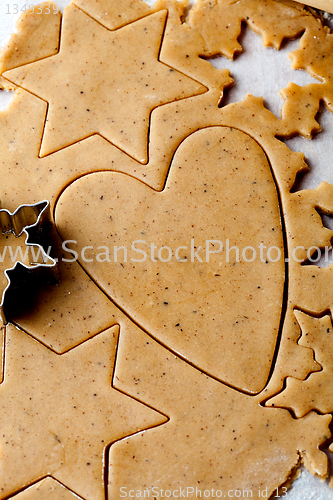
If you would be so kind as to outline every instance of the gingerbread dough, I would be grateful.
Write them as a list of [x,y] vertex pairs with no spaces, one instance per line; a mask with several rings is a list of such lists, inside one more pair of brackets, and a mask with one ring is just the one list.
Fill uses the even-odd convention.
[[110,329],[62,356],[57,355],[13,326],[6,328],[5,361],[5,371],[4,380],[0,388],[0,407],[2,426],[0,446],[2,451],[0,478],[2,497],[9,495],[45,475],[50,474],[71,489],[88,499],[100,499],[104,496],[103,469],[107,447],[110,443],[127,435],[164,422],[165,417],[129,398],[110,387],[117,345],[118,327]]
[[[115,302],[149,333],[203,371],[243,391],[255,393],[264,388],[269,375],[280,328],[285,278],[284,247],[278,196],[268,161],[263,151],[251,137],[233,128],[215,127],[201,130],[182,143],[172,162],[164,190],[157,193],[141,183],[122,174],[103,173],[86,177],[72,184],[59,199],[55,214],[58,229],[63,239],[78,242],[79,262]],[[262,251],[270,244],[276,252],[283,258],[269,257]]]
[[327,429],[331,416],[320,416],[313,412],[298,420],[293,419],[288,411],[260,407],[257,399],[235,391],[196,370],[149,339],[135,326],[125,325],[120,336],[119,352],[121,361],[117,366],[116,372],[117,386],[154,406],[158,406],[170,416],[170,421],[155,429],[118,443],[111,447],[110,464],[110,487],[109,498],[120,498],[124,491],[158,491],[161,498],[167,498],[170,491],[176,491],[174,498],[179,494],[179,487],[199,490],[204,498],[204,491],[215,489],[215,498],[221,494],[247,495],[250,499],[269,498],[276,488],[288,479],[289,471],[296,466],[301,456],[311,471],[320,476],[325,474],[327,458],[316,445],[327,437]]
[[[44,156],[92,135],[97,132],[130,156],[143,163],[147,161],[147,140],[149,125],[149,116],[152,109],[160,104],[205,92],[206,88],[157,60],[166,18],[166,11],[161,11],[113,32],[106,29],[73,5],[66,8],[66,14],[62,27],[62,40],[60,49],[57,55],[18,69],[5,72],[4,77],[46,100],[49,105],[40,154]],[[146,45],[146,51],[139,59],[136,47]],[[96,74],[103,78],[96,86],[94,78]],[[118,63],[122,53],[124,58],[123,64]],[[79,120],[82,126],[76,126]],[[45,83],[48,88],[45,93]],[[153,84],[151,78],[154,74]]]
[[[23,16],[16,34],[2,54],[2,86],[16,89],[15,99],[0,115],[1,182],[0,195],[3,207],[13,211],[20,204],[50,199],[55,225],[63,239],[78,240],[65,248],[58,234],[53,236],[52,245],[59,262],[59,284],[35,292],[22,310],[16,296],[9,317],[20,329],[10,326],[4,331],[4,375],[0,390],[0,417],[2,424],[0,470],[3,477],[0,499],[16,493],[18,498],[70,498],[79,494],[84,500],[121,497],[121,490],[193,488],[222,490],[250,489],[256,499],[273,493],[302,461],[310,471],[324,479],[328,474],[326,455],[319,449],[330,437],[330,414],[320,415],[310,410],[331,411],[331,356],[320,356],[322,342],[316,333],[327,320],[324,313],[333,306],[329,283],[333,269],[304,265],[312,246],[328,246],[333,233],[322,226],[320,213],[333,214],[332,187],[324,183],[313,191],[293,192],[297,174],[308,169],[302,154],[291,152],[279,138],[300,134],[310,137],[320,129],[315,118],[322,100],[332,112],[331,33],[300,4],[270,0],[199,0],[188,13],[185,2],[159,0],[152,9],[139,0],[78,0],[65,9],[63,17],[47,18],[46,8],[40,18]],[[291,84],[281,92],[286,100],[279,120],[264,107],[263,100],[249,95],[242,102],[223,107],[223,90],[233,83],[227,70],[216,71],[205,58],[222,55],[233,57],[242,50],[239,40],[242,22],[261,35],[264,44],[278,49],[283,40],[301,35],[300,48],[292,55],[294,67],[305,69],[322,82],[301,88]],[[188,246],[172,263],[163,262],[164,252],[157,262],[114,262],[113,245],[123,246],[149,237],[156,246]],[[259,260],[225,263],[226,238],[231,245],[255,247]],[[209,262],[188,258],[192,237],[194,252],[207,240],[214,240],[208,248]],[[283,391],[286,378],[301,386],[300,398],[294,405]],[[275,246],[281,253],[280,260],[260,259],[260,245]],[[304,342],[304,324],[310,326],[312,342]],[[300,245],[299,262],[289,258]],[[316,403],[303,398],[317,390]],[[274,399],[287,408],[269,408]],[[79,261],[68,262],[74,251],[78,251]],[[104,259],[110,246],[112,262]]]
[[16,500],[43,500],[46,498],[53,500],[77,500],[79,497],[66,488],[58,482],[51,478],[48,477],[34,485],[24,490],[24,491],[13,497]]

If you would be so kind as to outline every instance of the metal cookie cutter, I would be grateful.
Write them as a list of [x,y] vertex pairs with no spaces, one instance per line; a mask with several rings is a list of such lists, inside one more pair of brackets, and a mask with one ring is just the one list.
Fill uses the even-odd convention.
[[[15,270],[18,264],[32,271],[37,268],[46,267],[56,269],[56,261],[49,256],[40,243],[43,228],[51,223],[50,212],[50,205],[48,201],[44,201],[33,205],[21,205],[14,213],[10,213],[8,210],[0,209],[0,309],[0,318],[5,325],[7,322],[4,311],[4,304],[6,292],[11,285],[11,278],[8,273]],[[29,242],[32,238],[36,242]]]

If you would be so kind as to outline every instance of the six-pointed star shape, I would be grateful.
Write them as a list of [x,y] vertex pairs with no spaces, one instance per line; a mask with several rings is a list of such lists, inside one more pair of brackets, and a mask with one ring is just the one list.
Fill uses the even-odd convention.
[[104,469],[107,447],[110,443],[141,430],[154,426],[166,421],[165,417],[111,387],[111,381],[118,337],[118,326],[111,328],[63,355],[58,355],[13,326],[8,326],[6,334],[4,382],[0,386],[0,419],[1,423],[0,444],[1,455],[0,466],[0,498],[5,498],[9,495],[47,475],[51,475],[73,491],[88,500],[101,500],[105,498],[104,483]]
[[40,154],[43,156],[97,133],[137,160],[143,163],[147,161],[149,119],[151,111],[157,106],[173,101],[205,92],[205,87],[158,60],[160,47],[166,19],[166,11],[160,11],[115,31],[111,31],[102,26],[75,6],[71,5],[65,10],[62,30],[60,52],[56,55],[7,72],[3,75],[9,80],[47,101],[49,105]]

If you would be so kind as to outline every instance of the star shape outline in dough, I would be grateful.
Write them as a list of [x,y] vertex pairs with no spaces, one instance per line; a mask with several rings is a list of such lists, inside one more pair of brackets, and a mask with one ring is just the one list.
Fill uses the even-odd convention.
[[[57,54],[6,72],[2,76],[47,102],[48,106],[40,152],[42,157],[71,145],[95,134],[99,134],[105,139],[136,160],[144,164],[148,161],[150,115],[154,108],[167,103],[204,93],[207,88],[159,60],[159,56],[166,22],[167,10],[159,11],[115,30],[109,30],[72,4],[65,10],[61,29],[60,49]],[[93,77],[96,70],[99,77],[97,86]],[[125,55],[118,65],[119,50]],[[131,55],[130,51],[134,44],[139,49]],[[146,49],[142,54],[139,50],[146,45]],[[92,50],[93,57],[89,57],[89,50]]]
[[0,465],[0,498],[4,498],[49,475],[87,500],[104,500],[105,489],[104,478],[106,463],[106,454],[111,443],[130,435],[166,422],[167,418],[114,387],[112,382],[118,339],[119,326],[112,327],[64,354],[58,355],[22,331],[11,325],[5,329],[5,367],[4,380],[0,386],[0,418],[1,422],[0,445],[1,452]]

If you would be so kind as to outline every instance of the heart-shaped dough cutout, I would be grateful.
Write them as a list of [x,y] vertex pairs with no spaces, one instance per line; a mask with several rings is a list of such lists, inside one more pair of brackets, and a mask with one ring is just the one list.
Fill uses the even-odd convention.
[[64,240],[73,240],[65,245],[78,252],[81,265],[106,293],[138,324],[160,342],[206,373],[242,391],[257,393],[265,386],[271,369],[281,322],[285,277],[284,246],[278,193],[267,157],[256,141],[242,131],[228,127],[210,127],[194,133],[181,144],[173,159],[163,191],[157,192],[136,179],[118,172],[105,172],[88,175],[69,186],[60,197],[55,214],[58,230]]

